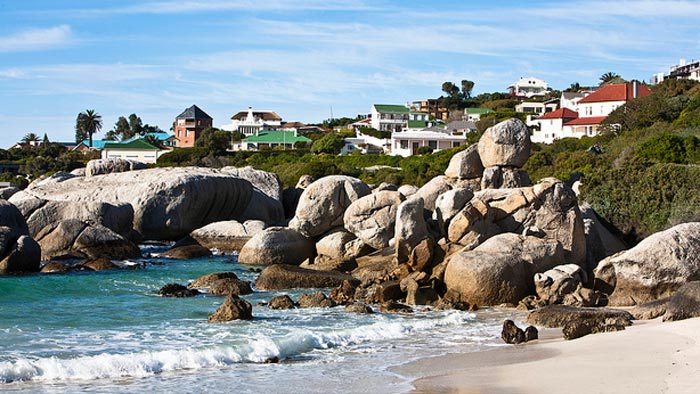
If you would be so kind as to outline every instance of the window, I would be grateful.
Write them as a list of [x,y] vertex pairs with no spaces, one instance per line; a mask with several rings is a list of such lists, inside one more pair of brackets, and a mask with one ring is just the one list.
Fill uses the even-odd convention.
[[408,149],[408,140],[400,140],[400,148],[403,149]]
[[457,141],[453,141],[452,144],[453,149],[454,147],[458,147],[461,146],[461,142]]
[[437,148],[437,141],[431,140],[429,142],[428,140],[428,145],[431,149],[436,150]]

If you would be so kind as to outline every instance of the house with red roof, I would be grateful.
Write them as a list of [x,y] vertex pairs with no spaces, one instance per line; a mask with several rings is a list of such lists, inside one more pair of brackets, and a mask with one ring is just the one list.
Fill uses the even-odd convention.
[[581,138],[585,136],[594,136],[598,134],[601,122],[614,110],[631,100],[640,97],[648,96],[651,92],[646,85],[635,81],[626,83],[606,85],[578,101],[576,105],[576,111],[566,108],[562,108],[539,117],[534,123],[539,126],[539,130],[534,131],[531,140],[534,142],[551,143],[555,140],[563,138]]

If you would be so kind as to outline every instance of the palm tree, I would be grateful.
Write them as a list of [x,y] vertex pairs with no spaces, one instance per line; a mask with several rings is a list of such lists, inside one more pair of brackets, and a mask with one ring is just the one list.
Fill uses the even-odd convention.
[[76,123],[76,130],[81,131],[88,136],[89,140],[89,147],[92,147],[92,135],[100,131],[103,125],[101,117],[95,110],[87,110],[84,112],[82,112],[78,115]]
[[621,76],[613,72],[607,72],[603,74],[602,74],[599,79],[601,81],[601,85],[607,84],[615,80],[620,79],[621,79]]
[[23,137],[21,141],[31,146],[35,146],[40,140],[40,138],[37,134],[33,133],[28,133]]

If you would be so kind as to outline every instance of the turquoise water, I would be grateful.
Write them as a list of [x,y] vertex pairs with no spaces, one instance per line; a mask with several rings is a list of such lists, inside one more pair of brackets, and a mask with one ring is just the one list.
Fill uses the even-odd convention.
[[[207,318],[224,299],[206,294],[191,298],[164,298],[156,295],[159,288],[173,282],[185,284],[205,274],[222,271],[234,271],[241,279],[253,281],[257,274],[238,264],[231,255],[196,260],[166,260],[150,259],[143,269],[81,273],[0,277],[0,391],[57,393],[84,392],[136,393],[169,391],[175,393],[233,391],[237,393],[332,392],[405,392],[411,389],[409,378],[393,374],[390,368],[419,358],[454,352],[473,351],[497,345],[503,314],[490,311],[470,313],[456,311],[420,312],[408,315],[385,314],[359,315],[345,313],[343,308],[274,311],[255,305],[283,292],[258,292],[244,297],[254,305],[254,320],[209,325]],[[287,360],[279,364],[263,364],[265,360],[274,356]],[[305,291],[287,292],[294,300]]]

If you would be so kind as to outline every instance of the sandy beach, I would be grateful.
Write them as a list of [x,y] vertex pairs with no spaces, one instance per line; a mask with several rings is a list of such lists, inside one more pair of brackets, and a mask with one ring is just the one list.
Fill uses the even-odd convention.
[[624,331],[591,335],[572,341],[561,340],[560,330],[543,330],[540,340],[521,345],[505,347],[489,351],[466,354],[456,354],[421,360],[403,366],[400,372],[418,378],[414,383],[416,393],[608,393],[697,393],[700,388],[700,348],[697,343],[700,338],[700,318],[663,323],[660,318],[650,321],[638,321]]

